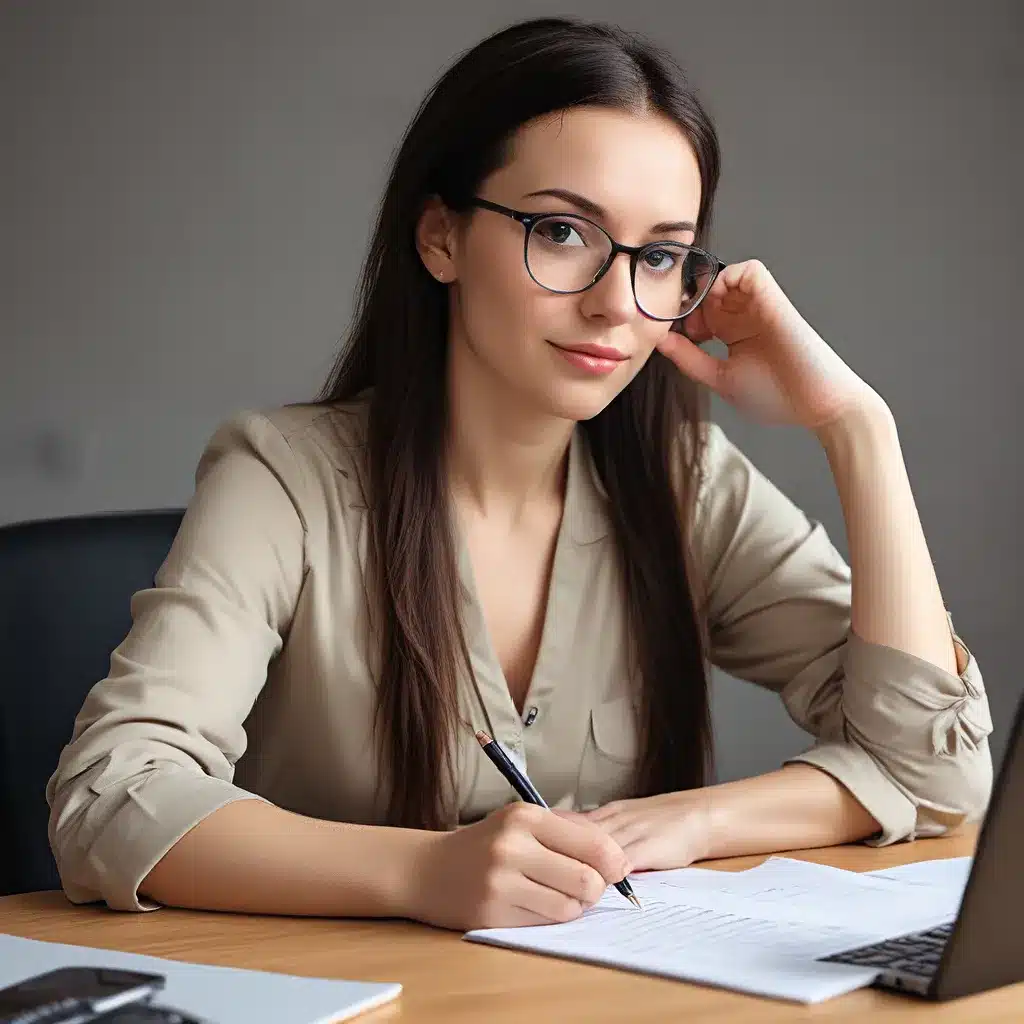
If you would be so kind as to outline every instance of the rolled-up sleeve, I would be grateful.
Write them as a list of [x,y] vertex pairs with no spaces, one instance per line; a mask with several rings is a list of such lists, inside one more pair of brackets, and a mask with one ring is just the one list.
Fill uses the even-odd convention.
[[865,641],[851,630],[851,572],[820,524],[808,518],[750,462],[716,425],[709,426],[702,483],[694,523],[694,548],[708,620],[711,662],[728,674],[777,691],[794,722],[814,737],[813,746],[788,760],[812,764],[840,781],[880,824],[880,832],[867,841],[879,845],[942,832],[983,815],[992,786],[992,763],[987,740],[992,724],[982,678],[974,657],[949,623],[958,658],[958,676],[903,651]]
[[90,690],[47,788],[50,841],[65,892],[72,902],[106,901],[113,909],[152,910],[156,904],[139,899],[138,888],[149,872],[178,839],[209,814],[232,801],[255,796],[233,784],[234,765],[247,746],[243,724],[266,680],[268,662],[279,652],[305,576],[305,523],[301,511],[304,480],[286,439],[265,416],[248,412],[224,424],[212,437],[198,464],[195,492],[170,551],[151,587],[133,595],[131,631],[112,654],[109,674]]

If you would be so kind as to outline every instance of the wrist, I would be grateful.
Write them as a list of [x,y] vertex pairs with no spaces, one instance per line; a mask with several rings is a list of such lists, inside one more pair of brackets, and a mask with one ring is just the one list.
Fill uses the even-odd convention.
[[428,866],[439,854],[449,833],[439,831],[396,828],[395,856],[389,876],[385,898],[390,908],[389,916],[421,921],[427,920],[427,902],[430,898],[429,881],[433,874]]
[[891,445],[897,441],[896,422],[889,407],[877,393],[872,392],[862,401],[852,406],[841,415],[825,424],[815,428],[814,432],[830,459],[841,457],[845,452],[866,446]]
[[704,806],[703,854],[701,859],[714,859],[728,856],[730,830],[732,826],[731,804],[729,792],[721,785],[711,785],[703,791],[705,795]]
[[680,849],[676,851],[676,858],[680,866],[714,857],[714,837],[717,826],[714,786],[675,792],[671,796],[675,804],[672,814],[683,826]]

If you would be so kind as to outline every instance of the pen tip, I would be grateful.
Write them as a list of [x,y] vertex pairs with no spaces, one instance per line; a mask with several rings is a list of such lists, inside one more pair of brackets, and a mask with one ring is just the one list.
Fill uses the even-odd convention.
[[642,909],[641,905],[635,895],[631,894],[627,898],[635,905],[637,909]]
[[492,739],[490,735],[481,730],[476,732],[476,739],[482,746],[491,743]]

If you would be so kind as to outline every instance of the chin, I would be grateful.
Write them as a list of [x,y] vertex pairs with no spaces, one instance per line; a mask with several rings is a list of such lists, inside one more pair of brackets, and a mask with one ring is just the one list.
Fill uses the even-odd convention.
[[605,410],[622,389],[611,385],[610,381],[576,385],[568,387],[562,386],[555,389],[547,395],[547,404],[554,416],[579,422],[591,419]]

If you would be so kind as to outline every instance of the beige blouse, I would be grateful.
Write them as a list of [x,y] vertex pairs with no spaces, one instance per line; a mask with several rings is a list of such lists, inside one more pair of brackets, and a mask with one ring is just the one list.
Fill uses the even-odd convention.
[[[73,902],[104,900],[115,909],[144,910],[136,888],[164,853],[191,827],[229,801],[256,796],[308,817],[381,824],[383,796],[374,792],[379,767],[370,729],[375,703],[365,590],[368,521],[362,444],[368,406],[359,400],[349,405],[308,405],[237,416],[216,431],[198,465],[194,498],[154,585],[132,599],[133,627],[112,656],[109,675],[91,689],[49,784],[50,839],[66,893]],[[984,812],[991,786],[990,715],[979,669],[965,647],[966,668],[959,677],[897,650],[865,642],[850,632],[851,573],[819,524],[809,521],[716,427],[710,427],[706,475],[694,526],[697,564],[710,598],[711,662],[727,672],[778,692],[792,718],[815,739],[796,759],[819,767],[843,782],[883,827],[876,843],[935,834]],[[550,804],[582,808],[627,796],[638,739],[625,659],[625,612],[605,498],[580,430],[571,442],[565,509],[557,540],[542,642],[522,718],[514,707],[487,634],[464,545],[460,553],[466,635],[476,680],[462,679],[460,699],[470,726],[458,739],[457,776],[460,819],[471,822],[516,797],[474,740],[473,730],[486,728],[525,761],[531,777]]]

